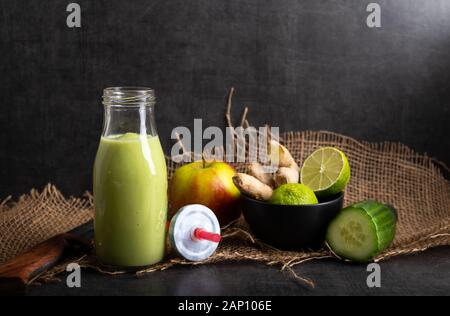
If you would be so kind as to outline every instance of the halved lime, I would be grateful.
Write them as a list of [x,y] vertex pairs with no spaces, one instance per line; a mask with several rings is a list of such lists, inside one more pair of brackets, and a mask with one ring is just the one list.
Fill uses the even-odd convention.
[[313,190],[317,196],[322,197],[334,195],[344,190],[350,179],[350,166],[347,158],[343,152],[333,147],[326,147],[317,150],[306,159],[301,170],[301,182]]

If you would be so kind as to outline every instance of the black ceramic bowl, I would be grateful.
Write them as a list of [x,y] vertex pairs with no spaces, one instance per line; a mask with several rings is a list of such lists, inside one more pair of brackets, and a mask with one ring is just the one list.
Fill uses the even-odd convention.
[[247,196],[242,195],[241,199],[243,212],[245,218],[255,236],[262,241],[279,249],[288,250],[317,249],[321,248],[324,243],[328,226],[343,208],[344,194],[341,193],[337,195],[326,199],[319,200],[319,204],[313,205],[303,205],[295,206],[270,204],[266,202],[256,200]]

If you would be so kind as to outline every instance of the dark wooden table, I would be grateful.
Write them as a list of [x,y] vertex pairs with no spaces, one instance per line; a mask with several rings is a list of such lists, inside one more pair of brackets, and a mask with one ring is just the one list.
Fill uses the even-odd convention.
[[[178,267],[161,272],[155,272],[139,278],[132,275],[127,275],[114,277],[102,275],[94,271],[82,270],[81,277],[81,288],[67,288],[66,283],[66,274],[61,276],[62,282],[33,286],[29,290],[29,295],[185,295],[189,296],[214,295],[223,295],[227,296],[238,295],[389,295],[450,295],[450,247],[440,247],[418,254],[394,258],[381,264],[381,288],[368,288],[366,282],[368,274],[366,265],[351,264],[330,260],[317,261],[303,264],[295,268],[296,273],[313,280],[316,284],[316,289],[311,289],[295,280],[288,272],[280,272],[277,268],[251,262],[229,263],[191,267]],[[86,225],[82,234],[91,234],[90,227]]]
[[156,272],[140,278],[129,275],[117,277],[108,277],[89,271],[83,271],[81,288],[73,289],[67,288],[64,282],[33,287],[29,290],[29,295],[352,295],[450,295],[450,247],[427,251],[423,254],[393,259],[382,264],[382,287],[378,289],[369,289],[366,285],[367,272],[365,266],[345,264],[333,261],[321,261],[304,264],[296,269],[297,272],[314,280],[316,284],[316,289],[310,289],[296,282],[286,273],[281,272],[276,269],[259,264],[251,263],[234,263],[192,267],[181,267],[161,272]]

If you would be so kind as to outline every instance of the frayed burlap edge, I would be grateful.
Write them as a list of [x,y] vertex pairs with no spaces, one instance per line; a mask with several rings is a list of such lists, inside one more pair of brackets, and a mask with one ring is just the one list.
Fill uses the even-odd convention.
[[54,186],[49,184],[40,192],[34,189],[28,194],[22,195],[16,202],[9,196],[0,203],[0,264],[8,260],[38,244],[54,236],[71,230],[87,222],[93,218],[93,198],[91,194],[87,192],[82,198],[73,197],[67,198]]

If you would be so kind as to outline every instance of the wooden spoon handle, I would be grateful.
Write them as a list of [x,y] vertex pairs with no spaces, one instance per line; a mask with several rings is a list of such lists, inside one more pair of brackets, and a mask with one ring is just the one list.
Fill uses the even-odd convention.
[[69,234],[60,234],[38,245],[21,255],[0,266],[0,278],[20,279],[25,285],[34,277],[52,267],[61,259],[66,249],[67,249],[75,245],[80,245],[85,249],[91,248],[89,242],[75,235]]

